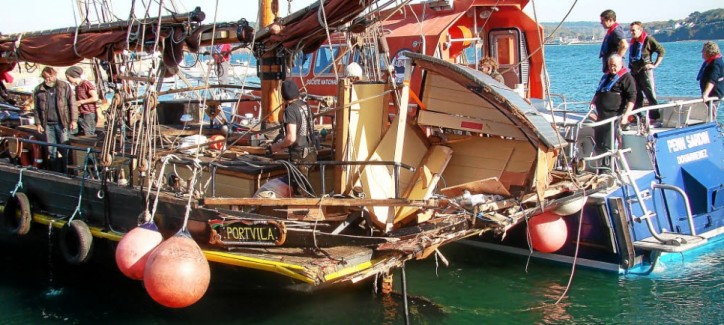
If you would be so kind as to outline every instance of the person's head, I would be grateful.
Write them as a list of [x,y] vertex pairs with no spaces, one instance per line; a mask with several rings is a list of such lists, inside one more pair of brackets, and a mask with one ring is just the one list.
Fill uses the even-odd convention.
[[616,21],[616,15],[614,11],[610,9],[607,9],[600,14],[600,22],[603,27],[603,28],[607,29],[611,27]]
[[286,80],[282,82],[281,88],[282,98],[286,101],[291,101],[296,99],[300,96],[299,90],[296,84],[291,80]]
[[702,52],[702,57],[705,61],[706,60],[717,55],[721,53],[719,47],[717,43],[713,41],[708,41],[703,45]]
[[77,66],[73,66],[69,68],[65,71],[65,74],[66,78],[71,84],[75,85],[78,85],[82,81],[83,69]]
[[363,71],[361,66],[356,62],[351,62],[353,63],[348,64],[345,69],[345,73],[346,77],[354,80],[358,80],[362,78],[363,76]]
[[635,38],[639,38],[643,32],[644,29],[642,23],[639,21],[634,21],[630,26],[630,31],[631,35]]
[[57,72],[53,67],[47,66],[42,70],[41,75],[44,80],[45,85],[49,87],[54,87],[56,83],[57,79]]
[[497,61],[493,58],[488,56],[486,56],[480,60],[479,65],[481,71],[487,74],[491,74],[494,71],[498,70],[499,66]]
[[616,74],[617,73],[622,69],[623,65],[623,59],[620,55],[616,54],[612,54],[614,55],[609,56],[608,61],[609,72],[612,74]]

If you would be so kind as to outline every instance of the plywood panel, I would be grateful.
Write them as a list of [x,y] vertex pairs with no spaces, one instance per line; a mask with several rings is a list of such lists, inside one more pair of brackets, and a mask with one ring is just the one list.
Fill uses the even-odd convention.
[[528,142],[494,137],[488,137],[470,136],[469,139],[449,144],[455,152],[443,176],[447,186],[453,186],[492,177],[498,177],[508,190],[510,185],[525,185],[536,161],[537,152]]
[[430,111],[420,111],[417,121],[419,125],[433,126],[458,130],[480,133],[488,134],[519,139],[524,139],[524,134],[514,125],[506,123],[499,123],[487,120],[467,117],[462,117]]
[[[405,194],[405,198],[413,200],[421,200],[430,198],[439,180],[442,173],[446,168],[452,156],[453,151],[450,147],[437,145],[430,148],[423,159],[421,164],[417,169],[412,181]],[[406,223],[410,217],[416,213],[418,209],[406,207],[399,209],[394,220],[395,225],[402,223]]]
[[[395,181],[392,166],[379,166],[367,165],[361,172],[360,182],[367,197],[376,199],[391,198],[395,197]],[[423,135],[413,130],[414,126],[405,124],[404,137],[404,146],[402,149],[402,162],[411,166],[418,166],[428,149],[427,143]],[[393,161],[395,150],[395,143],[397,135],[397,118],[391,125],[390,129],[386,132],[379,144],[370,157],[368,161]],[[370,207],[369,210],[372,216],[373,222],[382,228],[394,211],[386,207]],[[400,168],[400,193],[409,186],[414,173]]]
[[[346,151],[343,159],[350,161],[363,161],[367,160],[381,140],[385,130],[386,106],[384,103],[384,96],[377,96],[384,91],[384,84],[360,84],[352,86],[351,102],[353,103],[349,109],[349,136],[344,147]],[[347,187],[343,191],[347,193],[358,176],[361,166],[350,166],[346,167]],[[368,100],[361,100],[359,99],[372,98]]]

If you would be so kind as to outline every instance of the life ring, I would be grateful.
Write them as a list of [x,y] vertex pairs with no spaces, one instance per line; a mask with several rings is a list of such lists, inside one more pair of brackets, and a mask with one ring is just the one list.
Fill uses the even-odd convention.
[[4,224],[6,228],[11,234],[24,235],[29,232],[31,223],[32,216],[29,199],[25,193],[17,192],[15,196],[8,199],[4,206],[3,214]]
[[87,224],[81,220],[73,220],[61,228],[60,239],[60,246],[64,259],[70,264],[81,264],[86,262],[89,258],[91,250],[93,237]]

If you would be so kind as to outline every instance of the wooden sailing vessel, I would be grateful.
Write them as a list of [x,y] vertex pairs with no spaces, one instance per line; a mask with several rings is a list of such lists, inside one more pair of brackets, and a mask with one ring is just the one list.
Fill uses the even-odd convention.
[[[553,170],[564,144],[551,124],[536,113],[531,103],[512,90],[471,67],[451,62],[463,48],[448,49],[442,59],[399,49],[395,61],[401,73],[391,70],[362,82],[336,78],[334,100],[318,111],[322,121],[332,121],[332,141],[320,150],[321,158],[309,180],[314,194],[307,197],[259,197],[260,189],[280,193],[276,179],[290,171],[282,156],[265,156],[264,149],[250,144],[271,129],[237,128],[227,119],[230,132],[196,119],[191,131],[176,122],[181,115],[203,111],[213,119],[221,101],[202,99],[183,103],[159,101],[163,77],[175,75],[184,51],[196,52],[201,45],[236,42],[252,46],[260,63],[264,126],[272,126],[279,105],[274,90],[294,61],[294,52],[312,53],[327,41],[330,28],[363,39],[375,31],[406,3],[388,9],[393,3],[379,4],[390,11],[366,10],[378,1],[332,0],[312,5],[257,32],[251,40],[245,25],[238,23],[202,25],[203,13],[199,10],[187,14],[151,19],[145,24],[110,24],[32,34],[2,36],[0,40],[0,72],[12,69],[15,63],[24,61],[55,65],[75,64],[84,58],[108,62],[108,77],[116,90],[102,137],[94,138],[77,137],[58,148],[72,151],[73,164],[61,172],[23,163],[23,149],[49,146],[29,127],[0,128],[9,158],[0,163],[0,180],[6,228],[16,235],[27,233],[33,223],[50,224],[71,235],[61,237],[72,250],[64,253],[70,262],[84,262],[92,240],[81,235],[71,242],[74,233],[88,232],[96,239],[118,240],[140,224],[154,221],[165,239],[186,231],[210,261],[277,273],[316,287],[355,282],[403,267],[405,262],[439,253],[438,246],[484,232],[503,232],[531,216],[563,206],[605,186],[607,179],[587,172],[580,174]],[[163,53],[147,77],[125,74],[121,67],[129,63],[121,52],[130,49]],[[182,137],[222,134],[225,149],[211,149],[216,142],[197,143],[187,153],[176,145]],[[531,72],[525,81],[531,94],[540,94],[540,80]],[[146,83],[146,91],[141,102],[130,90],[131,83]],[[410,26],[397,19],[391,35]],[[318,14],[324,13],[326,29],[318,24]],[[517,1],[514,5],[518,14],[527,1]],[[238,107],[255,96],[237,98]],[[431,40],[431,49],[441,45],[444,40]],[[390,51],[379,51],[391,63]],[[461,1],[468,8],[478,2]],[[331,62],[342,63],[340,55]]]

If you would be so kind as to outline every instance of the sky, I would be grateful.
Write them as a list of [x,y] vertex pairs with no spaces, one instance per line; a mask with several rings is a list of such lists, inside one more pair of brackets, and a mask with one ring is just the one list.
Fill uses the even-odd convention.
[[[531,7],[535,4],[538,20],[542,22],[560,22],[575,1],[576,5],[566,21],[598,21],[600,13],[607,8],[617,11],[618,22],[629,22],[637,20],[644,22],[686,18],[693,11],[703,11],[724,7],[724,2],[719,0],[579,0],[530,0],[527,10],[532,17]],[[5,13],[0,21],[0,33],[9,34],[30,31],[36,31],[75,26],[73,7],[76,1],[72,0],[0,0],[0,5]],[[178,11],[189,11],[198,5],[206,14],[206,22],[220,21],[236,21],[242,18],[252,21],[257,21],[258,0],[176,0]],[[113,0],[114,12],[124,18],[128,17],[131,0]],[[293,12],[313,3],[314,0],[291,0]],[[288,4],[287,0],[279,0],[282,16],[287,13]],[[170,4],[170,0],[164,2]]]

